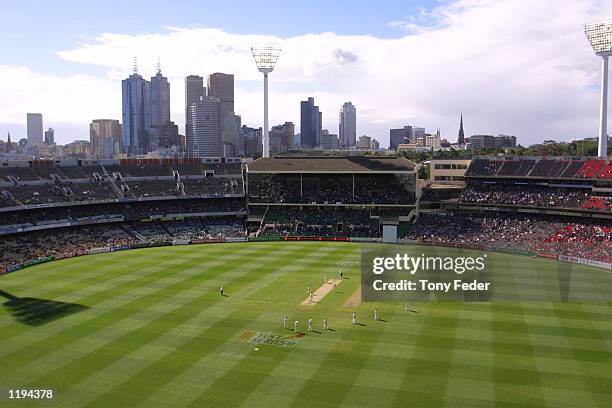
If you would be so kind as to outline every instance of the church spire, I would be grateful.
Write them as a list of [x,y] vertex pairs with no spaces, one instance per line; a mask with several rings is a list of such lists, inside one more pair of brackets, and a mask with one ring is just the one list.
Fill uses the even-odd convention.
[[457,142],[460,146],[461,145],[465,144],[465,139],[463,125],[462,114],[461,112],[460,121],[460,126],[458,134],[458,138]]
[[7,144],[11,145],[9,144],[11,144],[11,139],[10,132],[9,130],[7,140]]

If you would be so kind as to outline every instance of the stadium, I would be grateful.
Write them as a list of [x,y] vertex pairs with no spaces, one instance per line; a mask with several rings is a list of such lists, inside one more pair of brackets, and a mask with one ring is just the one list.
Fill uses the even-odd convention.
[[[609,284],[612,260],[612,162],[583,157],[474,157],[460,186],[442,186],[417,178],[419,165],[399,157],[349,156],[345,157],[275,157],[246,162],[231,158],[32,161],[0,163],[0,273],[3,307],[0,312],[2,365],[0,386],[6,389],[52,390],[54,402],[23,401],[23,406],[262,406],[442,406],[609,406],[612,402],[612,328]],[[501,302],[369,302],[362,297],[361,266],[365,246],[386,243],[417,254],[434,252],[445,256],[486,254],[493,269],[529,280],[534,295],[544,294],[548,300]],[[576,286],[591,284],[601,292],[597,302],[578,302],[570,296],[560,300],[549,294],[558,286],[556,275],[571,272]]]

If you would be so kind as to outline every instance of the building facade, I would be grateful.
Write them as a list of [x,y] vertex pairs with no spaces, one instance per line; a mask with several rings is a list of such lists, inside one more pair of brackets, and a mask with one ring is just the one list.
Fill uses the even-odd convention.
[[320,147],[325,150],[336,150],[340,148],[340,143],[338,135],[329,133],[326,129],[322,130],[320,142]]
[[291,122],[286,122],[281,125],[277,125],[272,127],[269,133],[270,137],[270,146],[271,154],[285,153],[294,147],[293,146],[295,131],[295,125]]
[[122,81],[122,136],[123,152],[129,154],[143,154],[147,152],[148,140],[147,133],[151,123],[150,116],[150,83],[142,78],[136,71],[126,79]]
[[356,108],[350,101],[343,104],[339,114],[339,138],[342,148],[349,148],[356,145]]
[[229,146],[223,150],[229,150],[238,151],[239,149],[237,145],[238,141],[238,127],[236,127],[236,121],[234,107],[234,74],[214,73],[209,75],[208,80],[208,95],[215,98],[219,99],[220,103],[221,127],[221,138],[224,146]]
[[191,113],[193,134],[191,139],[187,139],[187,153],[189,157],[220,157],[222,144],[221,137],[221,104],[219,99],[211,96],[207,96],[200,101],[191,106]]
[[95,119],[90,124],[90,145],[91,153],[95,155],[99,158],[111,158],[121,153],[122,151],[122,128],[120,123],[118,120],[108,119]]
[[361,149],[371,149],[372,142],[372,138],[366,135],[363,135],[359,137],[358,147]]
[[43,142],[43,117],[41,113],[27,113],[27,142],[29,146],[37,145],[41,145]]
[[262,128],[253,128],[243,125],[240,129],[241,140],[243,140],[244,144],[244,156],[249,157],[254,159],[258,158],[262,156],[263,149],[262,142]]
[[48,128],[48,130],[44,132],[44,143],[47,145],[51,145],[55,144],[54,133],[54,129],[52,128]]
[[150,125],[151,127],[160,126],[169,122],[170,122],[170,85],[167,78],[162,75],[161,70],[158,68],[157,74],[151,78],[150,85],[150,102],[151,116]]
[[435,183],[452,184],[463,184],[465,173],[471,161],[468,159],[433,159],[430,164],[430,181]]
[[185,78],[185,136],[186,140],[193,140],[193,129],[191,113],[190,109],[193,104],[199,102],[203,97],[207,96],[207,91],[203,84],[203,77],[195,75],[190,75]]
[[301,114],[300,119],[300,146],[313,148],[320,145],[322,127],[321,123],[322,119],[322,115],[319,109],[319,107],[314,104],[314,98],[309,97],[307,101],[301,101],[300,106],[300,110]]
[[413,137],[412,130],[412,126],[404,126],[403,128],[395,129],[390,129],[390,134],[389,132],[390,140],[389,149],[396,150],[400,144],[404,144],[416,141]]

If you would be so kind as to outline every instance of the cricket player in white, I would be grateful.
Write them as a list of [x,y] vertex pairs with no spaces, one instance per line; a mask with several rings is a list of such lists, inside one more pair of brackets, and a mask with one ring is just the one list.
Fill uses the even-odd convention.
[[352,323],[355,324],[357,323],[356,314],[356,312],[353,312],[352,315]]
[[313,301],[313,294],[314,293],[310,292],[309,297],[309,303],[312,303]]
[[299,321],[297,319],[294,323],[294,332],[297,332],[297,329]]
[[328,320],[326,316],[323,320],[323,329],[326,330],[328,329]]
[[378,320],[379,318],[378,309],[375,308],[374,311],[374,320]]
[[333,283],[333,287],[334,293],[336,290],[337,283],[335,282]]
[[309,318],[307,322],[308,326],[307,330],[310,331],[312,331],[312,318]]
[[308,285],[307,292],[310,293],[311,293],[311,287],[310,282]]
[[285,315],[283,319],[283,326],[286,330],[287,327],[288,317]]
[[405,311],[408,311],[409,309],[408,299],[407,301],[406,299],[405,306]]

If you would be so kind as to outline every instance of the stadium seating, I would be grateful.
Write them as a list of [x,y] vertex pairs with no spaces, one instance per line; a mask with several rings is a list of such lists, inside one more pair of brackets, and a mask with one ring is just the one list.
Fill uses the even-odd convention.
[[595,178],[600,172],[607,163],[603,160],[588,160],[578,171],[576,174],[576,177],[587,178]]
[[544,207],[576,208],[580,208],[583,202],[590,197],[589,191],[582,189],[560,188],[543,187],[535,185],[513,184],[487,184],[476,182],[470,182],[459,197],[459,202],[468,203],[488,203],[508,205]]
[[572,218],[532,214],[524,215],[505,213],[473,214],[455,213],[441,216],[429,215],[422,215],[409,231],[405,238],[422,242],[471,246],[544,254],[552,256],[564,255],[605,262],[612,262],[612,223],[604,221],[578,221]]

